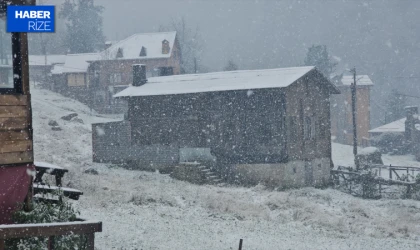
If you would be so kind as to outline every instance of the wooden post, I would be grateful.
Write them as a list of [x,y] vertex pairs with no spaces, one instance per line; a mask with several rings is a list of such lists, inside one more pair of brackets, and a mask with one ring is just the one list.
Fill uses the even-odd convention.
[[392,170],[393,169],[389,168],[389,179],[393,180],[392,179]]
[[48,250],[54,250],[55,248],[55,236],[50,236],[48,240]]
[[87,249],[90,250],[94,250],[94,235],[95,237],[94,233],[91,233],[87,234]]
[[354,159],[357,171],[359,169],[359,165],[356,159],[357,153],[357,148],[358,144],[357,137],[357,125],[356,116],[357,112],[356,107],[356,68],[353,68],[351,72],[353,73],[353,78],[354,82],[351,85],[351,92],[352,106],[352,110],[353,130],[353,149]]
[[239,246],[239,250],[242,250],[243,239],[240,239]]
[[5,240],[4,239],[0,239],[0,250],[5,250]]

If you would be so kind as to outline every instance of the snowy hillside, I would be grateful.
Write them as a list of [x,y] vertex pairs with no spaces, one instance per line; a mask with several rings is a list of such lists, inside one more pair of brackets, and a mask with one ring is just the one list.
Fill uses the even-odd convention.
[[[82,211],[82,217],[103,221],[103,232],[96,235],[98,249],[237,249],[239,239],[244,238],[244,249],[420,249],[420,202],[411,200],[378,200],[372,201],[359,199],[332,189],[323,190],[310,188],[280,192],[267,190],[261,186],[250,188],[232,187],[199,186],[172,179],[164,174],[125,170],[112,165],[92,163],[91,144],[91,123],[117,119],[121,117],[99,116],[93,113],[85,106],[77,102],[46,90],[32,89],[33,107],[35,153],[36,161],[48,162],[68,168],[71,172],[64,177],[64,185],[81,189],[84,193],[80,200],[73,203]],[[353,161],[351,147],[337,144],[333,144],[333,159],[335,164],[350,165]],[[419,164],[407,156],[384,156],[385,164]],[[76,111],[81,121],[64,121],[59,117]],[[56,121],[62,130],[54,132],[48,124],[52,120]],[[99,171],[98,175],[85,174],[84,169],[93,168]]]

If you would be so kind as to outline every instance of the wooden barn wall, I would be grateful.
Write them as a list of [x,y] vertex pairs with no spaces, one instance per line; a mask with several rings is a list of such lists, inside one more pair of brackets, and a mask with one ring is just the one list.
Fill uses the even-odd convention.
[[28,103],[29,103],[29,95],[0,95],[0,165],[7,164],[29,163],[33,161],[33,157],[32,142],[30,134],[30,121],[31,121]]
[[252,90],[218,92],[163,96],[154,96],[134,98],[130,101],[129,119],[132,125],[132,133],[133,143],[145,145],[160,144],[166,145],[175,144],[181,147],[210,147],[219,152],[240,157],[263,155],[272,155],[280,158],[284,158],[286,144],[285,127],[285,105],[282,91],[277,89],[266,89],[262,90]]
[[[331,158],[331,148],[330,100],[330,94],[324,83],[325,79],[319,75],[320,74],[315,72],[296,82],[286,89],[287,114],[288,140],[287,153],[290,160],[302,160],[306,161],[318,158]],[[314,135],[309,138],[305,138],[305,129],[304,124],[306,118],[311,118],[311,124]]]

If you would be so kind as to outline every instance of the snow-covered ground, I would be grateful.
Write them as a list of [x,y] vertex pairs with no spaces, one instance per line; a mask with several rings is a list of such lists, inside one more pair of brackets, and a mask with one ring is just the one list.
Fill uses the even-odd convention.
[[[310,188],[280,192],[268,190],[261,186],[251,188],[233,187],[199,186],[172,179],[166,175],[151,172],[131,171],[108,164],[92,163],[91,144],[91,123],[107,121],[120,118],[113,116],[101,116],[91,113],[90,109],[75,101],[45,90],[32,89],[34,127],[35,157],[36,161],[47,162],[68,168],[70,172],[64,178],[64,185],[84,190],[84,194],[79,201],[74,203],[81,211],[82,217],[103,221],[103,232],[96,235],[96,243],[99,249],[237,249],[240,238],[244,238],[244,249],[420,249],[420,202],[412,200],[363,200],[332,189],[325,190]],[[351,165],[353,161],[351,146],[333,144],[333,159],[335,164]],[[411,156],[384,156],[383,161],[388,164],[420,166]],[[72,112],[77,112],[83,123],[62,120],[60,117]],[[48,124],[51,119],[57,121],[62,130],[54,132]],[[99,175],[84,174],[84,169],[95,168]]]

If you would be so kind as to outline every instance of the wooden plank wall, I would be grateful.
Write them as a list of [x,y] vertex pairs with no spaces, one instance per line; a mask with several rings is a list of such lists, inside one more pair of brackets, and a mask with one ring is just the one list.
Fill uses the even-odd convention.
[[31,113],[30,110],[29,95],[0,95],[0,165],[13,164],[29,163],[33,162],[33,145],[30,130]]

